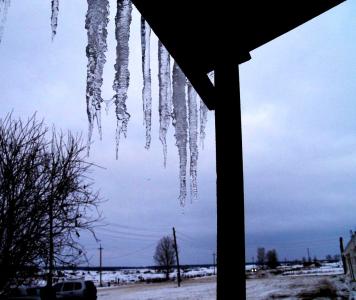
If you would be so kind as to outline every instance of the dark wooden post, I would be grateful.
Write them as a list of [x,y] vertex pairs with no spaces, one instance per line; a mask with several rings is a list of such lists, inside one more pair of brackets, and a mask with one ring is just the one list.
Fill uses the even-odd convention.
[[179,259],[178,248],[176,237],[175,229],[173,226],[173,231],[174,245],[176,257],[177,271],[177,277],[178,287],[180,287],[181,280],[180,269]]
[[100,262],[99,270],[100,274],[99,272],[100,275],[99,280],[100,283],[99,286],[102,287],[103,287],[102,280],[102,251],[103,249],[100,243],[99,252],[100,252],[99,255],[99,264]]
[[51,289],[53,284],[54,263],[54,249],[53,230],[53,199],[50,199],[49,202],[49,270],[47,284],[47,288]]
[[217,254],[213,253],[213,275],[216,275],[216,255]]
[[345,275],[347,272],[347,267],[345,258],[344,254],[344,250],[343,239],[341,236],[339,239],[340,251],[340,253],[342,261],[344,273]]
[[240,96],[239,83],[239,70],[237,65],[233,66],[230,64],[221,64],[216,67],[215,72],[216,106],[215,111],[216,145],[217,185],[217,300],[223,300],[230,299],[232,294],[237,299],[246,299],[245,269],[244,204],[243,181],[242,141],[241,122]]

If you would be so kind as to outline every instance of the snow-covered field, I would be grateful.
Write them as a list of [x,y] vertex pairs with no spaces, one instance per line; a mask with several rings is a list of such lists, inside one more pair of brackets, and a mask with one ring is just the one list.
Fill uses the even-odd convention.
[[[317,267],[303,267],[302,265],[284,266],[279,267],[278,275],[263,270],[250,274],[246,282],[247,290],[247,299],[252,300],[285,299],[289,300],[296,299],[349,299],[349,291],[343,275],[343,270],[340,263],[327,263]],[[209,300],[216,299],[216,276],[210,276],[214,269],[206,268],[197,268],[193,270],[187,270],[186,275],[192,275],[204,276],[184,280],[181,287],[177,288],[176,282],[154,283],[149,284],[145,283],[127,284],[98,289],[98,300],[111,300],[115,299],[132,300],[147,300],[151,299],[164,300]],[[148,273],[148,269],[135,273],[138,270],[125,270],[129,274],[119,273],[106,274],[108,280],[113,279],[118,275],[123,280],[134,280],[143,276],[147,276],[144,278],[152,278],[160,274]],[[174,277],[175,273],[170,274]]]
[[[104,287],[98,287],[98,300],[147,300],[151,299],[164,300],[181,300],[185,299],[204,300],[216,300],[216,276],[213,275],[215,268],[201,267],[192,267],[187,269],[182,270],[181,275],[183,280],[181,285],[178,289],[176,279],[177,275],[175,271],[170,274],[171,281],[159,282],[166,276],[162,273],[152,269],[124,269],[113,271],[102,271],[102,280]],[[79,270],[75,271],[65,271],[62,280],[77,279],[93,280],[96,285],[99,286],[99,272],[95,271],[90,271]]]
[[283,266],[279,267],[283,270],[283,275],[336,275],[343,274],[343,268],[341,262],[337,262],[333,263],[325,263],[323,264],[319,267],[303,267],[303,265]]
[[290,300],[291,299],[349,299],[349,294],[347,286],[342,275],[319,275],[297,276],[284,276],[278,275],[265,278],[249,279],[246,281],[247,289],[247,299],[253,300],[282,299]]
[[[215,268],[193,267],[182,271],[183,282],[181,287],[177,288],[176,272],[170,273],[171,281],[161,282],[165,275],[153,269],[124,269],[113,271],[103,271],[102,276],[104,287],[98,287],[98,300],[111,300],[115,299],[130,300],[189,300],[211,300],[216,299],[216,278],[213,274]],[[341,263],[324,263],[318,267],[313,266],[307,267],[300,265],[281,265],[276,271],[261,270],[250,272],[256,266],[246,266],[247,275],[246,286],[247,299],[252,300],[285,299],[289,300],[296,299],[353,299],[349,291],[349,286],[344,276]],[[76,271],[65,271],[62,280],[80,278],[93,281],[99,286],[99,272],[78,270]]]
[[110,288],[98,288],[98,300],[114,300],[118,299],[123,300],[186,300],[216,300],[216,276],[209,276],[209,277],[189,279],[184,280],[178,289],[177,284],[172,282],[158,283],[151,284],[141,283]]
[[349,299],[349,288],[343,274],[342,264],[338,263],[326,263],[318,267],[303,267],[302,265],[284,266],[279,267],[277,275],[271,274],[270,272],[261,270],[255,273],[250,273],[246,282],[247,294],[247,299],[253,300],[282,299]]
[[[118,285],[141,282],[157,282],[163,280],[166,276],[161,272],[147,268],[143,269],[137,268],[139,269],[122,269],[114,271],[102,271],[102,281],[104,286],[109,286]],[[61,280],[75,279],[79,279],[92,280],[98,287],[100,275],[98,271],[91,271],[77,270],[75,271],[64,271],[64,276]],[[213,275],[214,271],[214,267],[192,267],[190,268],[181,270],[181,274],[182,278],[196,278],[209,276]],[[170,273],[170,278],[174,279],[178,276],[175,270],[174,272]]]
[[[277,268],[280,274],[285,275],[336,275],[343,274],[343,270],[342,263],[340,262],[334,262],[330,263],[322,263],[321,266],[317,267],[313,266],[307,267],[303,267],[303,265],[302,264],[298,264],[290,265],[283,264]],[[245,270],[248,272],[257,267],[256,265],[246,265]],[[264,272],[260,272],[260,274],[262,273]]]

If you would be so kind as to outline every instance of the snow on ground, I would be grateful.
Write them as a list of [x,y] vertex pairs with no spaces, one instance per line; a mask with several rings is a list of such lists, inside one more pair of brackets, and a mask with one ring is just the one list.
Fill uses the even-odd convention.
[[[161,272],[159,272],[153,269],[146,268],[144,269],[122,269],[114,271],[102,271],[102,281],[105,286],[109,285],[133,283],[139,282],[150,281],[156,281],[163,280],[166,276]],[[91,280],[97,285],[99,285],[99,271],[91,271],[77,270],[75,271],[64,271],[64,278],[61,278],[61,280],[75,279],[80,279]],[[214,274],[214,267],[192,267],[190,268],[181,270],[181,274],[182,278],[187,278],[202,277],[209,276]],[[170,274],[170,278],[176,278],[177,276],[176,270]]]
[[[269,271],[261,270],[255,273],[253,272],[249,273],[246,283],[247,290],[246,291],[248,300],[258,300],[281,299],[291,300],[300,299],[349,299],[349,291],[343,275],[341,264],[337,263],[327,263],[317,267],[303,267],[302,265],[286,266],[281,266],[278,271],[278,275],[273,274]],[[185,271],[186,277],[193,276],[200,276],[192,279],[187,278],[182,282],[182,287],[178,288],[177,283],[173,281],[158,283],[145,283],[127,284],[102,288],[98,288],[98,300],[111,300],[115,299],[130,300],[147,300],[151,299],[164,300],[209,300],[216,299],[216,276],[208,276],[214,271],[213,268],[193,268]],[[126,270],[126,276],[124,270],[120,271],[121,277],[133,278],[145,275],[154,277],[159,275],[159,273],[148,273],[149,269],[144,270]],[[107,279],[115,274],[107,274]],[[120,273],[116,273],[116,277]]]
[[[151,279],[157,279],[164,278],[164,273],[158,273],[153,270],[147,269],[122,269],[124,270],[112,271],[102,271],[102,280],[105,285],[109,284],[121,283],[119,284],[128,283],[132,283],[146,280]],[[86,280],[91,280],[98,285],[99,283],[99,271],[75,271],[77,272],[70,273],[67,278],[83,278]]]
[[296,265],[288,268],[287,266],[282,275],[336,275],[343,274],[343,268],[341,262],[337,262],[335,263],[327,263],[323,264],[319,267],[304,267],[301,265]]
[[113,288],[98,288],[98,300],[153,300],[208,300],[216,300],[216,276],[209,276],[211,277],[189,279],[183,280],[181,287],[178,288],[176,283],[172,282],[158,283],[153,284],[141,283],[130,285],[126,285]]
[[248,273],[246,284],[247,299],[253,300],[282,299],[349,299],[349,288],[347,283],[343,274],[343,269],[341,263],[324,263],[318,267],[313,266],[307,267],[303,267],[303,265],[282,265],[275,271],[260,270],[254,273],[252,272]]
[[[313,265],[309,267],[305,267],[301,264],[292,264],[294,265],[283,264],[277,268],[278,270],[282,272],[283,275],[334,275],[343,274],[343,270],[342,263],[340,262],[333,262],[331,263],[322,263],[321,266],[317,267],[313,266]],[[255,264],[245,265],[245,270],[250,273],[252,269],[255,269],[259,267]]]
[[[106,271],[102,272],[103,288],[98,287],[98,300],[111,300],[115,299],[130,300],[147,300],[152,299],[163,300],[209,300],[216,299],[216,276],[212,275],[217,271],[212,267],[192,267],[182,270],[183,285],[178,289],[176,279],[176,271],[170,274],[171,280],[167,282],[159,282],[164,278],[164,274],[153,269],[146,268],[130,269],[124,269],[112,271]],[[285,299],[289,300],[294,299],[354,299],[349,291],[349,285],[345,280],[341,263],[323,263],[318,267],[314,266],[304,267],[300,265],[282,265],[273,271],[264,270],[252,271],[255,266],[246,266],[246,275],[247,299],[252,300]],[[92,280],[99,286],[99,272],[93,271],[75,270],[77,271],[64,271],[64,276],[59,280],[65,280],[77,278]]]
[[348,299],[349,294],[347,286],[342,275],[319,275],[297,276],[286,276],[279,275],[275,276],[271,276],[266,278],[251,279],[247,279],[246,286],[247,299],[252,300],[283,299],[289,300],[290,299]]

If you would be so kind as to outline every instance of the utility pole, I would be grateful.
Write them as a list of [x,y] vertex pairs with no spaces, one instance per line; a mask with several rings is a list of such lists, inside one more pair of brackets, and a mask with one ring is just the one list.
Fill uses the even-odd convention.
[[53,199],[50,199],[49,202],[49,249],[49,272],[47,282],[47,287],[50,288],[52,287],[53,281],[54,260],[54,252],[53,233]]
[[44,290],[44,293],[42,298],[46,300],[50,300],[55,299],[55,292],[53,288],[53,283],[54,261],[54,256],[53,225],[53,199],[51,198],[49,199],[48,208],[49,234],[49,258],[48,256],[49,262],[49,269],[47,279],[47,284]]
[[213,275],[217,274],[216,273],[215,270],[216,266],[216,262],[215,258],[216,254],[214,252],[213,255],[213,269],[214,267],[213,271]]
[[102,253],[103,247],[102,249],[101,243],[99,248],[100,254],[100,265],[99,269],[100,279],[100,287],[104,286],[102,284]]
[[181,278],[180,273],[179,257],[178,252],[178,248],[176,238],[175,228],[173,227],[174,246],[176,255],[177,267],[177,273],[178,287],[180,287]]
[[344,274],[346,274],[347,270],[347,267],[345,257],[343,252],[344,252],[343,238],[341,236],[339,239],[340,248],[340,252],[343,265]]
[[308,262],[311,262],[310,254],[309,249],[310,248],[307,248],[308,260]]

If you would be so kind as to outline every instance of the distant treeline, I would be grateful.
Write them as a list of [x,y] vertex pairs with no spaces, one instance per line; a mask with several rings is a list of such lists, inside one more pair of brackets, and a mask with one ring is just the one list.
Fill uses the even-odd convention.
[[[303,260],[283,260],[278,262],[281,264],[302,264],[303,262]],[[338,262],[341,260],[337,259],[318,259],[317,261],[321,263],[333,263]],[[255,265],[258,263],[256,262],[246,262],[246,265]]]
[[[130,267],[122,266],[106,266],[101,268],[98,266],[56,266],[55,270],[69,270],[76,271],[74,270],[89,271],[101,271],[99,270],[106,271],[114,271],[126,269],[158,269],[161,267],[157,266],[135,266],[137,267],[129,266]],[[212,264],[194,264],[192,265],[181,265],[180,268],[183,269],[200,268],[204,267],[209,268],[215,266]]]

